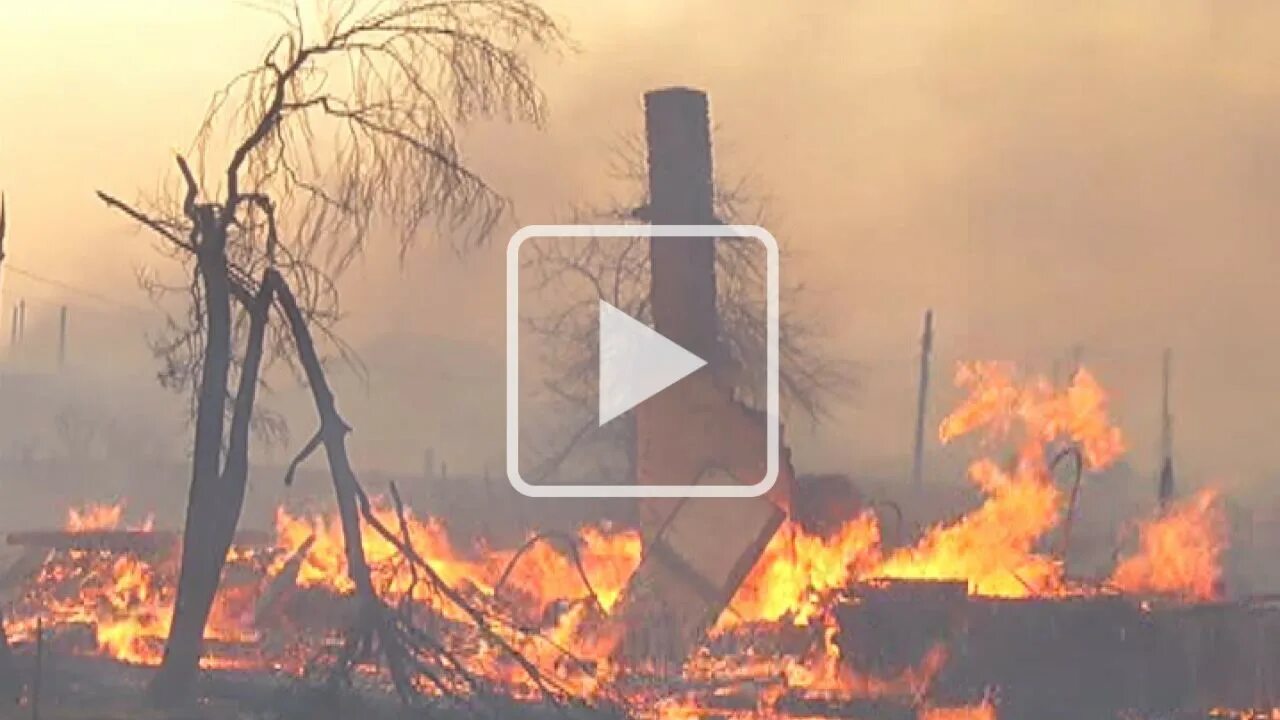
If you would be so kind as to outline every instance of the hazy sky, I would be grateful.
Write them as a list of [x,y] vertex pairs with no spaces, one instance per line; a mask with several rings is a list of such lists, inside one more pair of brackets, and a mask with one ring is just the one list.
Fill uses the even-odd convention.
[[[574,202],[604,199],[611,143],[640,128],[640,94],[670,83],[698,86],[710,92],[719,164],[727,176],[747,175],[771,198],[776,234],[799,254],[783,271],[811,287],[811,312],[830,326],[832,352],[861,364],[862,391],[796,456],[800,465],[850,468],[908,450],[919,318],[927,306],[937,310],[939,373],[961,358],[1009,359],[1046,369],[1077,344],[1115,398],[1140,468],[1152,466],[1158,420],[1159,355],[1165,345],[1174,347],[1177,446],[1184,463],[1204,475],[1246,481],[1280,467],[1271,450],[1280,412],[1280,328],[1271,321],[1280,286],[1280,46],[1273,41],[1280,5],[1253,1],[1040,3],[817,0],[556,0],[547,6],[567,24],[578,51],[539,62],[552,114],[545,130],[486,125],[467,134],[470,160],[516,202],[518,222],[550,221]],[[94,201],[96,187],[129,197],[152,188],[170,171],[172,151],[186,148],[214,90],[257,59],[275,29],[273,16],[231,0],[0,2],[0,184],[10,201],[10,262],[123,302],[146,305],[133,281],[135,268],[157,262],[146,239]],[[416,335],[496,357],[502,346],[501,238],[462,260],[425,245],[400,270],[391,251],[375,252],[347,278],[348,336],[363,344],[390,333]],[[361,439],[374,462],[406,466],[425,434],[447,444],[460,417],[497,417],[502,365],[498,359],[470,380],[491,387],[483,409],[457,407],[465,393],[415,408],[388,404],[402,393],[376,365],[355,423],[396,429],[385,442]],[[7,273],[0,320],[18,295],[58,301],[60,290]],[[119,315],[111,330],[142,345],[143,312],[119,311],[81,295],[70,301]],[[421,377],[412,397],[432,399],[433,380]]]

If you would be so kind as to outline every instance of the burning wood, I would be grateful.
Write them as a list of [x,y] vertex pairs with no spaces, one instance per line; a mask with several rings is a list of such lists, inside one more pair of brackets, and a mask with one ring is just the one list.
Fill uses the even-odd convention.
[[11,599],[12,593],[20,591],[41,569],[49,559],[50,552],[43,548],[29,548],[20,555],[0,576],[0,601],[7,601]]
[[315,541],[314,534],[289,555],[283,566],[268,579],[265,589],[255,604],[254,623],[255,627],[262,627],[267,615],[277,610],[282,598],[298,587],[299,574],[303,564]]
[[1122,561],[1111,576],[1110,584],[1126,592],[1179,596],[1191,601],[1213,600],[1223,595],[1221,557],[1224,547],[1225,519],[1220,496],[1216,490],[1206,489],[1181,502],[1165,506],[1163,512],[1139,528],[1140,552]]
[[[916,542],[896,551],[883,548],[877,516],[866,510],[827,533],[786,521],[772,536],[700,646],[677,666],[663,669],[630,662],[615,655],[622,597],[647,552],[640,533],[628,528],[586,527],[564,542],[533,538],[520,548],[456,547],[439,518],[421,517],[397,501],[369,498],[359,537],[375,592],[414,642],[432,642],[462,680],[451,692],[537,699],[551,683],[563,697],[623,705],[662,718],[701,717],[717,707],[745,715],[846,715],[876,706],[889,716],[990,719],[997,710],[1016,714],[1069,685],[1109,703],[1139,702],[1171,683],[1152,679],[1197,671],[1202,695],[1244,707],[1243,690],[1223,684],[1207,660],[1169,662],[1223,651],[1226,636],[1242,644],[1252,631],[1259,659],[1270,630],[1235,622],[1229,605],[1216,614],[1193,602],[1218,597],[1222,533],[1212,493],[1194,497],[1145,524],[1137,554],[1116,566],[1111,585],[1068,582],[1057,558],[1039,549],[1056,528],[1065,501],[1047,468],[1048,447],[1076,442],[1090,467],[1102,467],[1120,454],[1121,437],[1106,415],[1105,395],[1087,372],[1061,392],[1034,379],[1020,381],[1003,366],[966,366],[958,377],[970,396],[943,424],[946,439],[982,431],[989,446],[1012,441],[1019,449],[1009,470],[980,457],[969,474],[987,498],[967,515],[927,530]],[[232,549],[224,582],[206,636],[206,667],[276,668],[295,676],[333,656],[347,625],[355,588],[348,574],[342,524],[336,514],[299,514],[281,509],[267,547]],[[36,618],[43,618],[58,647],[153,666],[171,613],[176,578],[172,565],[154,564],[134,547],[65,544],[56,548],[6,616],[10,636],[26,642]],[[120,532],[119,507],[72,513],[67,534]],[[1152,596],[1191,610],[1149,610],[1144,603]],[[356,663],[360,676],[380,678],[372,665]],[[986,694],[991,685],[1002,686],[998,700]],[[1169,557],[1196,560],[1169,566]]]

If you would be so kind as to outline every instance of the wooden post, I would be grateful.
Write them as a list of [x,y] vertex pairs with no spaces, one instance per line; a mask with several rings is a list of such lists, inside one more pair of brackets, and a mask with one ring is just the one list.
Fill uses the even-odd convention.
[[1162,366],[1162,416],[1161,439],[1161,457],[1157,493],[1159,508],[1164,509],[1172,499],[1176,489],[1172,455],[1173,449],[1173,421],[1170,405],[1171,368],[1172,354],[1170,348],[1164,350]]
[[437,479],[438,473],[437,474],[436,460],[434,447],[428,446],[423,453],[423,478],[428,487]]
[[68,322],[68,307],[64,305],[60,307],[59,324],[58,359],[58,365],[59,371],[65,367],[66,359],[67,332]]
[[912,484],[918,487],[923,483],[923,457],[929,381],[933,336],[933,314],[931,309],[926,311],[924,319],[924,328],[921,340],[921,350],[918,385],[917,409],[914,437],[912,469]]

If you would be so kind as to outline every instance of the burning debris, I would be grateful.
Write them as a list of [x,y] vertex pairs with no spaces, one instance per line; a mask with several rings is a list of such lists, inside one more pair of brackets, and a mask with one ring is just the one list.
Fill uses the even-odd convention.
[[[393,498],[373,502],[359,533],[374,590],[416,642],[432,644],[437,662],[448,662],[461,684],[412,680],[424,694],[459,693],[537,699],[547,694],[658,717],[839,715],[894,704],[921,718],[992,718],[1001,706],[1018,712],[1020,670],[1037,664],[1016,654],[1033,637],[1047,658],[1072,635],[1079,652],[1101,647],[1103,656],[1137,664],[1156,645],[1166,658],[1185,656],[1171,645],[1171,620],[1150,614],[1148,600],[1182,609],[1222,598],[1221,563],[1225,534],[1218,494],[1205,490],[1141,524],[1136,552],[1120,561],[1108,579],[1072,579],[1050,547],[1070,508],[1051,471],[1053,453],[1063,446],[1077,447],[1088,471],[1103,468],[1123,453],[1123,437],[1106,414],[1106,395],[1084,369],[1064,391],[1036,378],[1020,382],[1007,365],[964,365],[956,377],[969,396],[941,425],[944,441],[979,433],[983,448],[996,453],[1010,442],[1016,451],[1008,464],[984,456],[971,464],[970,477],[986,499],[959,519],[930,528],[911,545],[893,550],[881,544],[879,517],[868,509],[822,535],[789,521],[775,534],[699,647],[678,671],[619,663],[613,653],[623,630],[615,613],[646,550],[638,532],[626,528],[585,526],[572,537],[534,536],[521,548],[454,547],[442,519],[417,516]],[[73,511],[60,538],[98,538],[99,542],[59,542],[42,548],[39,565],[7,585],[6,630],[15,643],[30,642],[37,620],[45,626],[51,648],[144,665],[158,664],[175,597],[178,539],[149,526],[123,527],[121,505]],[[281,508],[273,534],[258,545],[238,544],[231,553],[206,634],[205,668],[264,668],[301,678],[341,659],[344,633],[361,617],[338,516],[301,514]],[[382,666],[360,661],[356,673],[376,680]],[[441,672],[424,660],[410,666],[416,676]],[[1018,627],[1022,643],[1000,642]]]
[[1174,596],[1190,601],[1211,601],[1223,596],[1221,556],[1225,548],[1226,520],[1219,493],[1212,489],[1204,489],[1182,502],[1171,504],[1159,515],[1138,527],[1140,552],[1122,561],[1110,578],[1110,585],[1126,593]]

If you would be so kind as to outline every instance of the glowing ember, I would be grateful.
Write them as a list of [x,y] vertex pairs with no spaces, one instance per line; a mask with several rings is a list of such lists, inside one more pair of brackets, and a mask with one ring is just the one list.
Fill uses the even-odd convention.
[[1226,522],[1220,496],[1216,490],[1206,489],[1171,507],[1164,514],[1145,523],[1139,528],[1139,552],[1119,564],[1111,578],[1110,583],[1124,592],[1164,595],[1192,601],[1214,600],[1220,597],[1222,576],[1221,556],[1226,544]]

